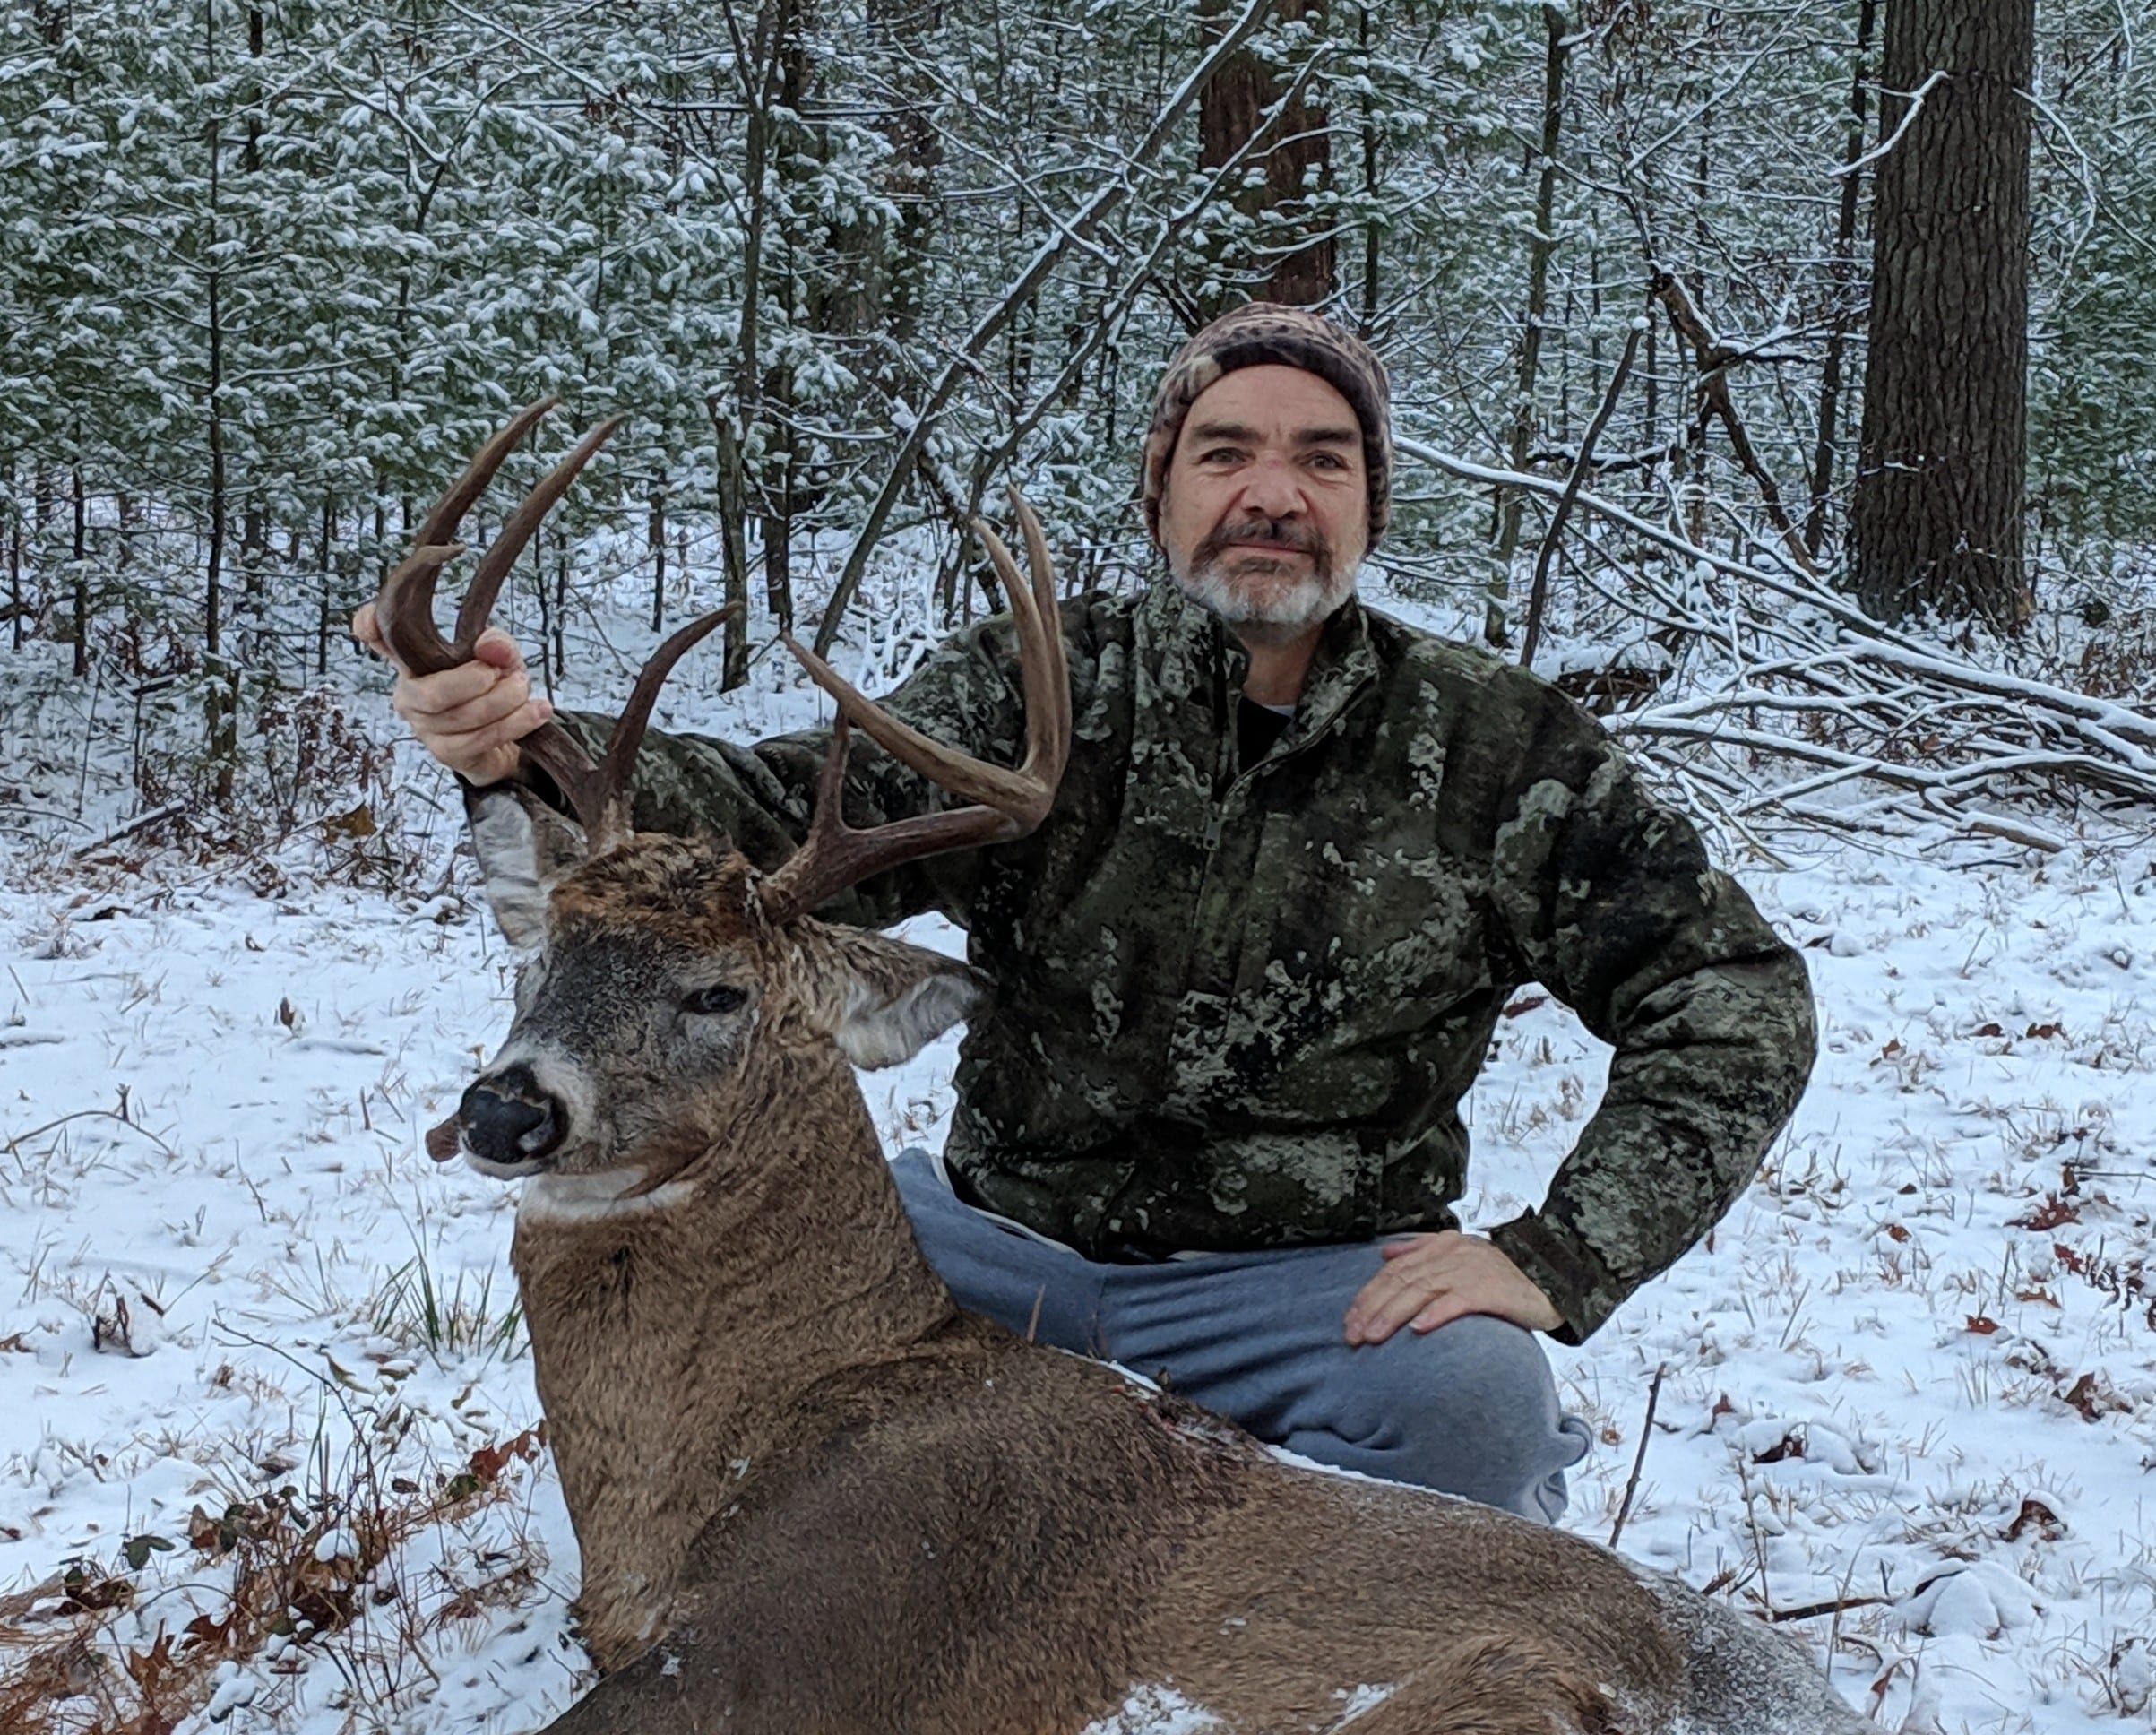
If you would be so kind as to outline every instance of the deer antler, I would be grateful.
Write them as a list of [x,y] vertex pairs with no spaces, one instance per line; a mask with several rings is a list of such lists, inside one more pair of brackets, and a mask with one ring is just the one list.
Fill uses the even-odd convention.
[[[1073,718],[1065,650],[1057,619],[1052,565],[1038,520],[1014,488],[1009,496],[1025,541],[1030,584],[1002,540],[979,519],[972,524],[1006,592],[1019,642],[1027,738],[1025,760],[1015,772],[968,756],[917,731],[864,696],[819,657],[788,635],[783,641],[817,684],[832,695],[841,713],[819,781],[812,826],[802,848],[763,882],[759,895],[767,918],[780,923],[815,908],[846,887],[891,867],[951,850],[1014,840],[1036,829],[1049,811],[1070,750]],[[841,807],[850,724],[858,728],[902,763],[970,805],[859,831],[846,826]]]
[[[436,674],[470,660],[505,577],[546,514],[621,423],[618,415],[598,425],[519,503],[483,556],[457,617],[454,638],[444,643],[434,621],[435,588],[441,569],[464,549],[454,539],[459,523],[512,450],[559,401],[550,398],[528,405],[480,449],[420,526],[412,552],[387,576],[376,602],[376,615],[384,639],[401,668],[415,675]],[[628,831],[630,786],[634,760],[660,687],[681,656],[729,617],[730,609],[709,614],[678,630],[661,644],[642,669],[599,762],[595,764],[578,741],[550,720],[520,743],[527,756],[552,777],[582,824],[594,851],[609,847]]]

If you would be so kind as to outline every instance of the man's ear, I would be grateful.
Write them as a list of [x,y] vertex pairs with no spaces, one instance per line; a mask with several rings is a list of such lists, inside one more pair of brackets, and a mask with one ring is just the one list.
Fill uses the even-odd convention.
[[987,996],[987,980],[964,962],[868,931],[803,921],[795,928],[809,978],[804,986],[805,1010],[811,1024],[831,1037],[855,1065],[871,1069],[901,1063],[968,1016]]
[[548,896],[553,886],[588,858],[589,847],[582,828],[521,785],[505,783],[465,790],[465,800],[471,840],[487,896],[503,934],[513,946],[530,949],[545,938]]

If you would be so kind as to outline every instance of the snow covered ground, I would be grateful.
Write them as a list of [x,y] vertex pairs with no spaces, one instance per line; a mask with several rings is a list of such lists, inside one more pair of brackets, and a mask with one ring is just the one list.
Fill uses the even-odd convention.
[[[511,1189],[428,1161],[418,1143],[507,1024],[505,962],[461,863],[446,882],[397,898],[313,883],[297,858],[272,882],[174,873],[86,886],[18,873],[0,900],[0,1726],[81,1730],[160,1705],[177,1729],[518,1731],[537,1727],[577,1694],[582,1658],[565,1628],[575,1550],[544,1454],[507,1265]],[[2156,1277],[2145,1265],[2156,1193],[2156,863],[2148,842],[2115,840],[2045,859],[2002,846],[1929,858],[1833,847],[1738,870],[1814,967],[1825,1052],[1796,1126],[1719,1231],[1583,1350],[1557,1351],[1562,1387],[1603,1442],[1576,1479],[1570,1525],[1607,1540],[1634,1466],[1657,1370],[1662,1374],[1622,1548],[1754,1608],[1855,1604],[1795,1622],[1850,1699],[1910,1731],[2109,1732],[2149,1726],[2156,1583]],[[1517,1002],[1472,1104],[1478,1154],[1469,1222],[1494,1223],[1533,1198],[1598,1095],[1602,1060],[1570,1016],[1533,993]],[[889,1146],[940,1138],[953,1044],[863,1083]],[[745,736],[813,714],[813,699],[768,669],[745,696],[684,691],[687,716]],[[446,859],[451,822],[437,817],[428,849]]]

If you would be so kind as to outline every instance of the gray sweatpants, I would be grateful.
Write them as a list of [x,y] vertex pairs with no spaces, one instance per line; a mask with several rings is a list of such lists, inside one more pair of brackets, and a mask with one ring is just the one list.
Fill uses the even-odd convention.
[[1566,1506],[1565,1468],[1583,1459],[1591,1440],[1586,1423],[1561,1411],[1548,1360],[1531,1332],[1493,1317],[1472,1315],[1424,1334],[1403,1327],[1381,1345],[1348,1346],[1342,1323],[1351,1299],[1382,1265],[1376,1243],[1346,1244],[1182,1258],[1154,1264],[1099,1264],[961,1202],[929,1152],[910,1149],[893,1164],[906,1207],[926,1256],[961,1304],[1045,1343],[1115,1361],[1238,1422],[1259,1438],[1324,1463],[1455,1494],[1552,1523]]

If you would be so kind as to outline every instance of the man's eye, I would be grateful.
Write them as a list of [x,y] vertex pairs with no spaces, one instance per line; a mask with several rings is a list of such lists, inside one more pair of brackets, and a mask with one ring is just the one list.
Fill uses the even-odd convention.
[[723,1014],[737,1011],[746,1005],[747,997],[743,989],[729,986],[714,986],[694,991],[686,997],[684,1009],[694,1014]]

